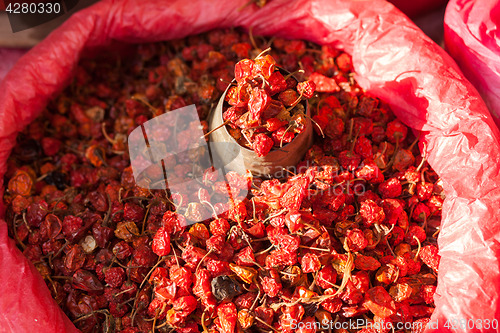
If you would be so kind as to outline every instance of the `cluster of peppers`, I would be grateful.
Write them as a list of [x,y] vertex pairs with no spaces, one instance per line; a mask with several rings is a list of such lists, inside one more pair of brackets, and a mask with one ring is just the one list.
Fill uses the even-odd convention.
[[[416,333],[422,331],[432,314],[439,259],[436,243],[443,200],[439,178],[419,154],[410,131],[393,116],[386,104],[368,95],[353,80],[350,56],[338,50],[301,41],[276,38],[258,47],[253,37],[233,30],[219,30],[170,42],[139,45],[131,58],[84,60],[76,70],[74,82],[21,134],[8,162],[4,199],[10,234],[44,279],[56,302],[82,332],[211,332],[391,332],[390,323],[413,322]],[[127,134],[150,118],[195,103],[201,119],[205,119],[234,76],[233,70],[240,59],[252,59],[269,46],[276,63],[291,73],[300,70],[317,88],[309,100],[315,132],[314,143],[298,166],[282,179],[262,179],[230,173],[224,176],[233,188],[249,190],[248,196],[236,195],[225,203],[210,204],[223,186],[215,170],[206,170],[197,196],[173,200],[178,193],[140,188],[135,183],[126,146]],[[368,326],[336,330],[319,326],[314,322],[341,323],[362,318]],[[172,162],[176,172],[185,177],[197,163],[189,155]],[[193,224],[204,209],[215,212],[212,219]],[[237,69],[236,78],[245,76]],[[183,203],[175,208],[172,201]],[[190,131],[188,126],[177,131]],[[209,126],[202,121],[206,133]]]
[[262,157],[267,155],[273,147],[281,147],[285,144],[291,142],[295,136],[303,132],[307,124],[304,104],[299,104],[303,98],[308,99],[313,96],[316,85],[312,80],[297,83],[296,79],[290,74],[284,76],[276,67],[276,60],[269,54],[263,55],[268,49],[253,59],[243,59],[235,65],[235,76],[236,86],[230,86],[224,100],[231,106],[226,108],[223,114],[224,123],[229,125],[229,134],[243,146],[253,149],[257,156]]

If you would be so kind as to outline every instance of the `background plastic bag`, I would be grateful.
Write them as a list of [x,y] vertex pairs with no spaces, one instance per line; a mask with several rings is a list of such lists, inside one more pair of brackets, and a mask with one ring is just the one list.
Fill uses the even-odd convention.
[[[254,33],[304,39],[323,44],[330,43],[352,54],[358,80],[365,89],[389,103],[400,119],[415,130],[422,131],[421,142],[425,156],[443,180],[447,197],[443,209],[442,230],[439,236],[439,244],[442,257],[435,301],[437,307],[433,315],[433,324],[439,319],[440,332],[445,331],[445,319],[499,319],[500,275],[499,271],[500,215],[498,207],[500,200],[500,134],[478,93],[464,77],[452,59],[426,36],[403,14],[389,3],[379,0],[354,1],[346,0],[274,0],[258,11],[253,5],[241,12],[237,11],[247,0],[213,2],[193,1],[128,0],[116,2],[104,1],[78,13],[20,60],[0,86],[0,174],[6,171],[6,160],[15,142],[16,133],[33,120],[69,80],[82,52],[108,45],[112,42],[139,42],[165,40],[182,37],[216,28],[235,26],[254,27]],[[57,308],[42,280],[7,236],[7,224],[0,220],[0,279],[2,286],[0,301],[0,329],[9,332],[75,332],[74,328]]]
[[0,82],[2,81],[4,77],[7,73],[13,66],[18,59],[27,52],[27,49],[7,48],[0,48],[0,60],[1,58],[0,67]]
[[451,0],[446,8],[445,23],[445,39],[446,49],[458,64],[465,75],[475,86],[481,94],[492,114],[497,125],[500,126],[500,25],[500,1],[496,0]]

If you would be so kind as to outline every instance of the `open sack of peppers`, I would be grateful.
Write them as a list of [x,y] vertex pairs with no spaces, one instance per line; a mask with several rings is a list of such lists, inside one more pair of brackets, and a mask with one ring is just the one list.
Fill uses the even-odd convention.
[[[466,81],[453,61],[393,6],[383,1],[273,1],[260,9],[243,3],[103,1],[77,14],[19,61],[0,86],[0,166],[3,176],[3,220],[0,224],[0,327],[8,332],[151,332],[341,332],[440,331],[493,331],[497,316],[500,281],[498,265],[499,132],[475,89]],[[194,104],[201,122],[163,131],[166,143],[174,131],[179,139],[200,130],[204,140],[224,129],[240,147],[262,158],[283,151],[311,128],[312,143],[302,152],[287,150],[288,154],[301,154],[299,162],[277,177],[264,177],[238,172],[219,173],[213,168],[195,170],[197,158],[189,154],[164,163],[178,178],[201,173],[194,195],[137,186],[130,163],[127,141],[129,133],[149,120]],[[223,93],[222,125],[213,131],[208,120]],[[231,200],[217,200],[231,191]]]

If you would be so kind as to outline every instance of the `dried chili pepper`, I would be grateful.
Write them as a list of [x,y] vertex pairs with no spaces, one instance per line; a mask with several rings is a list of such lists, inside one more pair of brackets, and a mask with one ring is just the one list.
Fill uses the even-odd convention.
[[[9,160],[4,197],[10,234],[28,259],[33,261],[58,303],[82,332],[107,331],[112,321],[117,332],[139,332],[159,329],[189,332],[293,331],[292,320],[303,326],[296,332],[314,332],[306,326],[322,319],[345,321],[356,317],[382,324],[400,322],[427,323],[432,312],[440,256],[435,240],[444,197],[438,177],[418,152],[412,132],[393,116],[388,106],[363,91],[353,78],[351,56],[332,47],[274,38],[270,49],[251,60],[251,38],[235,30],[218,30],[173,42],[138,45],[136,54],[115,66],[117,60],[82,60],[73,83],[21,134]],[[182,178],[195,171],[203,175],[193,196],[137,187],[128,158],[126,137],[133,129],[154,116],[195,103],[205,131],[210,107],[223,93],[234,69],[235,84],[228,89],[223,117],[233,136],[262,157],[290,141],[305,130],[306,118],[302,101],[307,97],[316,133],[314,143],[296,169],[279,179],[262,179],[195,169],[196,156],[179,156],[166,162]],[[174,132],[186,134],[197,124],[165,129],[164,139],[171,139]],[[207,205],[227,192],[226,180],[234,191],[235,200]],[[189,226],[205,209],[213,210],[213,217]],[[277,68],[304,72],[301,83]],[[45,122],[53,123],[55,131],[46,129]],[[250,190],[245,198],[237,190]]]

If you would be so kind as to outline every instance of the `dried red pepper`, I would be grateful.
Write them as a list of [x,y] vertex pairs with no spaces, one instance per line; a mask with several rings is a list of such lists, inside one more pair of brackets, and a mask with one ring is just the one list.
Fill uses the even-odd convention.
[[[121,60],[121,69],[115,60],[84,60],[77,69],[74,82],[20,136],[8,164],[7,187],[4,197],[10,233],[29,260],[34,262],[59,305],[82,332],[108,331],[131,332],[170,330],[181,332],[239,332],[247,330],[315,332],[307,327],[322,319],[344,321],[362,318],[372,323],[428,322],[432,311],[439,257],[435,239],[443,200],[439,179],[415,148],[413,135],[378,98],[365,94],[352,78],[350,56],[331,47],[273,38],[270,51],[252,59],[251,37],[239,32],[219,30],[173,42],[139,45],[133,58]],[[212,169],[206,170],[194,196],[140,188],[135,184],[127,153],[126,137],[133,129],[154,116],[195,103],[205,131],[208,127],[204,119],[225,89],[233,71],[237,82],[228,92],[224,119],[234,137],[263,156],[287,143],[304,130],[306,117],[299,101],[307,97],[316,133],[314,144],[297,167],[281,179],[246,178],[230,172],[225,177],[235,191],[251,188],[249,196],[207,205],[228,190],[220,175]],[[179,177],[192,172],[196,160],[192,155],[169,160]],[[218,216],[187,226],[206,209]],[[304,71],[299,82],[283,73],[278,66],[290,72]],[[45,121],[54,124],[55,132],[44,126]],[[165,129],[165,139],[173,134]],[[177,131],[190,131],[189,125]],[[175,212],[174,201],[180,203]]]

